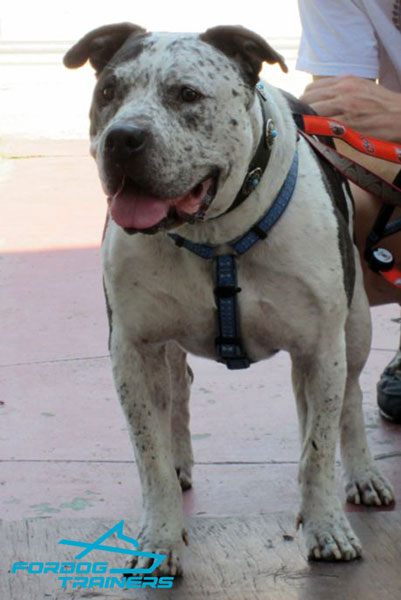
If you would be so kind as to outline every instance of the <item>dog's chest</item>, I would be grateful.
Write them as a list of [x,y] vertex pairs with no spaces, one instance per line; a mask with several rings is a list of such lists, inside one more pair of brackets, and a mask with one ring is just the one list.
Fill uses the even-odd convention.
[[[155,253],[151,256],[127,256],[125,260],[121,258],[117,268],[115,262],[109,270],[106,260],[105,265],[106,286],[110,288],[109,298],[112,309],[124,329],[143,343],[162,343],[172,340],[176,341],[189,352],[212,359],[216,358],[215,338],[219,336],[216,303],[214,292],[214,262],[191,255],[185,250],[169,252],[168,245],[159,255],[159,259],[155,261]],[[237,321],[244,347],[252,361],[270,357],[279,348],[289,349],[302,338],[310,310],[303,285],[287,274],[284,278],[281,274],[281,266],[274,260],[275,268],[271,268],[267,260],[256,260],[244,256],[237,262],[238,285],[241,290],[237,296]],[[293,314],[305,314],[305,319],[292,319]]]

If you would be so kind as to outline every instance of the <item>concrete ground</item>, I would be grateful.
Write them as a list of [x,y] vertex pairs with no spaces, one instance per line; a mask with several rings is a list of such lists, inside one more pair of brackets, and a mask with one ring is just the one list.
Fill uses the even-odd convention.
[[[6,520],[78,517],[119,519],[138,516],[141,505],[140,489],[126,426],[112,383],[107,347],[107,325],[103,298],[99,247],[106,205],[85,140],[75,140],[16,137],[8,136],[0,140],[0,197],[2,216],[1,234],[2,344],[0,351],[0,411],[2,427],[0,437],[0,516]],[[244,373],[230,373],[223,366],[196,358],[189,359],[195,373],[192,401],[192,432],[195,456],[194,487],[183,496],[186,515],[220,516],[269,515],[283,510],[296,516],[299,501],[296,479],[299,452],[296,413],[291,389],[288,357],[282,352],[270,361],[256,365]],[[398,500],[401,496],[401,427],[384,422],[377,413],[375,387],[379,374],[395,352],[400,327],[391,320],[400,316],[395,304],[373,309],[374,335],[371,355],[362,377],[368,435],[375,458],[395,485]],[[346,511],[358,510],[347,505]]]

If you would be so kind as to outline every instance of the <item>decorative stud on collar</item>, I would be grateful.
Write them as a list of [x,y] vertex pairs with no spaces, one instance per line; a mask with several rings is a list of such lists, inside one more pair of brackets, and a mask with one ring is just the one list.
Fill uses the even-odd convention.
[[277,136],[277,131],[274,122],[270,117],[267,121],[265,134],[266,136],[266,143],[268,148],[271,149],[273,145],[274,141]]
[[243,186],[243,192],[249,195],[259,184],[261,180],[263,173],[262,169],[258,167],[248,173]]
[[[274,140],[277,136],[277,132],[273,119],[269,118],[266,123],[265,130],[265,141],[268,149],[270,150],[273,146]],[[258,82],[256,86],[256,90],[261,98],[267,103],[267,96],[262,82]]]
[[256,90],[260,95],[264,101],[267,101],[267,97],[264,88],[263,83],[260,82],[256,84]]

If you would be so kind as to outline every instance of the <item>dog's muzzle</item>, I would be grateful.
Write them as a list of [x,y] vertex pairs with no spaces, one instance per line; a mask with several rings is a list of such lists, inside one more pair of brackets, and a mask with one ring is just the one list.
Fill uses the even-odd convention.
[[145,154],[150,142],[151,136],[150,131],[135,125],[115,124],[107,133],[104,143],[104,154],[107,174],[112,190],[108,199],[111,215],[114,221],[129,233],[141,232],[154,233],[161,228],[169,229],[185,222],[194,222],[202,220],[216,193],[219,173],[217,169],[212,169],[207,176],[181,195],[170,197],[163,197],[151,191],[150,186],[143,183],[146,160]]

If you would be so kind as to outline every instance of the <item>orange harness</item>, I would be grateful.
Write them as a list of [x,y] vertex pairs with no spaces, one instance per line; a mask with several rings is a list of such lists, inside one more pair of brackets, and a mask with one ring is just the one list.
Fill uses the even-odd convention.
[[376,246],[383,238],[401,231],[401,218],[389,222],[392,214],[396,206],[401,206],[401,145],[376,139],[358,132],[333,119],[312,115],[295,114],[294,117],[300,133],[316,151],[345,177],[363,189],[377,196],[384,202],[366,242],[364,257],[371,269],[378,273],[396,287],[401,288],[401,270],[394,265],[394,257],[390,251]]

